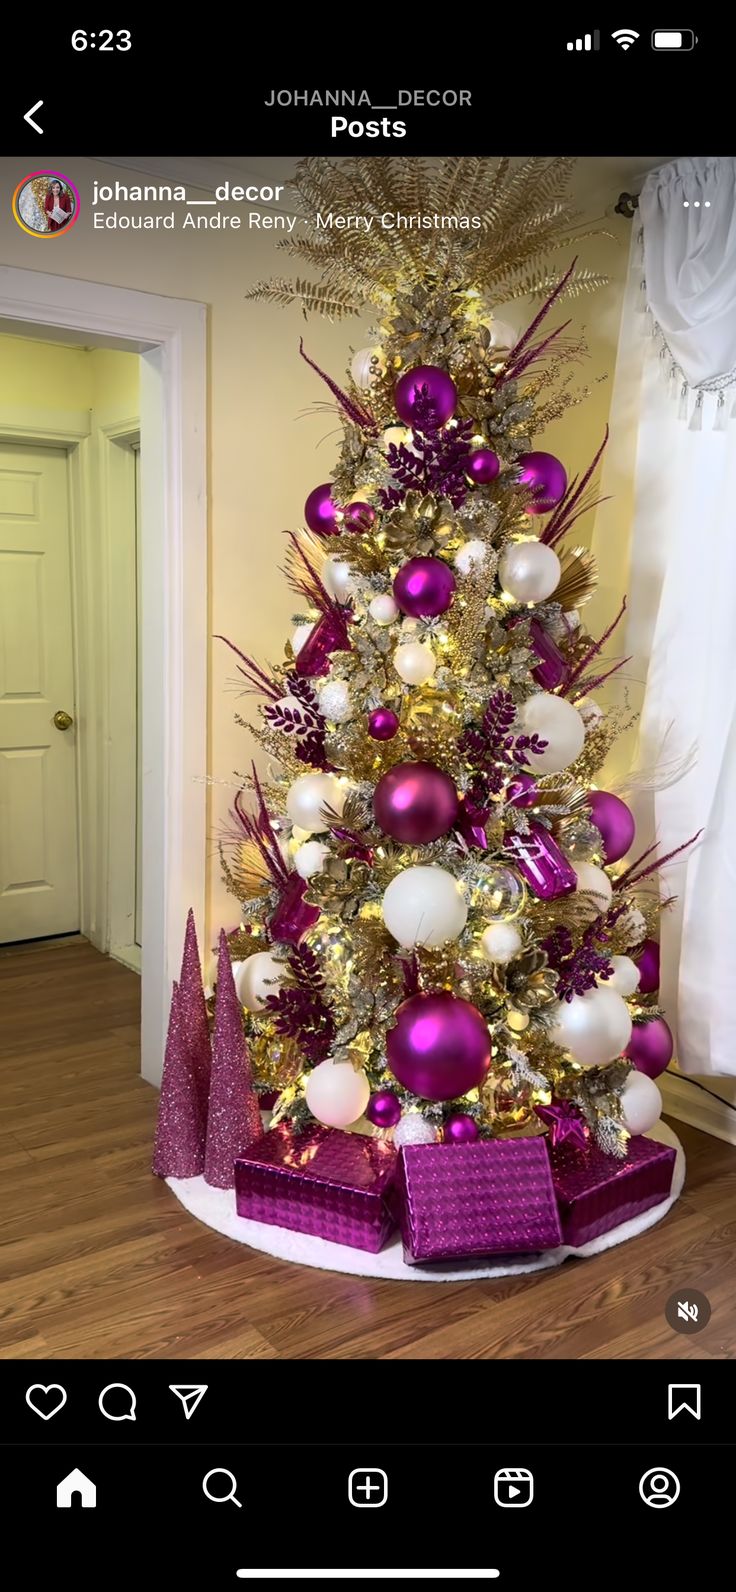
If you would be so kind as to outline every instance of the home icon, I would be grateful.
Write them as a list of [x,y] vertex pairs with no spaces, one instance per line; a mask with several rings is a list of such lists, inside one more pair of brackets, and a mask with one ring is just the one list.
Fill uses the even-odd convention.
[[81,1500],[81,1508],[96,1508],[96,1485],[76,1467],[57,1485],[57,1508],[70,1508],[77,1505],[77,1499]]

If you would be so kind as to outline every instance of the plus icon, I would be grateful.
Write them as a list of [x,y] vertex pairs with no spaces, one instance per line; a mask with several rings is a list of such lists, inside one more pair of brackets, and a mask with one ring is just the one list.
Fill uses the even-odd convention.
[[380,1469],[354,1469],[349,1476],[349,1500],[352,1505],[359,1508],[373,1508],[380,1507],[387,1501],[388,1489],[388,1480],[386,1472]]

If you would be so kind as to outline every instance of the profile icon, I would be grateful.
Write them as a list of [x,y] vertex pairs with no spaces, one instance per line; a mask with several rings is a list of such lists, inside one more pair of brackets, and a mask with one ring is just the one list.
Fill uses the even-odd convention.
[[80,205],[79,193],[74,184],[63,174],[52,171],[43,171],[30,174],[21,180],[14,192],[12,206],[14,217],[21,229],[32,236],[47,239],[61,235],[71,229],[78,217]]
[[650,1469],[640,1478],[639,1489],[640,1497],[647,1506],[656,1509],[666,1508],[675,1503],[680,1493],[680,1482],[675,1473],[666,1467],[658,1466]]

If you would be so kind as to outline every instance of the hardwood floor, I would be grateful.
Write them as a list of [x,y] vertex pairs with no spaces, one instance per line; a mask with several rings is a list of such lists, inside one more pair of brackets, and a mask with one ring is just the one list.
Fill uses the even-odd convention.
[[[231,1243],[192,1220],[149,1169],[157,1095],[138,1076],[139,979],[82,941],[0,954],[0,1358],[463,1358],[718,1358],[736,1355],[736,1308],[732,1294],[736,1240],[736,1149],[679,1125],[689,1159],[685,1194],[664,1222],[634,1242],[587,1261],[570,1261],[554,1273],[497,1282],[410,1285],[375,1281],[294,1267]],[[709,1296],[713,1312],[709,1327],[692,1339],[671,1332],[662,1313],[670,1292],[689,1283]]]

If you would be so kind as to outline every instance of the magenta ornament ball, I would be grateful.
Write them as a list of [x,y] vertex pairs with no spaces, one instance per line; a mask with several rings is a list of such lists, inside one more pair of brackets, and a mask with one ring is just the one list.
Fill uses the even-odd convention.
[[369,712],[368,721],[368,734],[376,741],[386,741],[392,739],[396,734],[399,728],[399,719],[396,713],[389,708],[381,706]]
[[436,366],[427,365],[417,367],[404,373],[396,383],[394,396],[397,413],[407,426],[415,425],[418,402],[421,416],[422,400],[429,399],[433,405],[435,421],[441,425],[451,418],[455,410],[457,399],[457,391],[454,383],[447,372]]
[[490,483],[498,476],[500,469],[500,461],[494,450],[482,448],[471,453],[465,466],[466,474],[473,483],[480,485]]
[[448,833],[458,817],[459,804],[456,788],[449,776],[429,761],[398,763],[383,775],[375,788],[373,805],[376,822],[386,835],[404,844],[415,845],[428,844]]
[[526,512],[533,515],[548,513],[564,496],[567,486],[567,474],[560,460],[553,455],[545,452],[536,451],[523,454],[518,458],[519,476],[519,483],[532,489],[532,499],[526,506]]
[[634,959],[640,973],[640,980],[637,993],[642,995],[654,993],[659,989],[660,981],[660,947],[658,942],[653,939],[649,938],[644,941],[641,952]]
[[346,530],[356,533],[367,533],[375,523],[377,516],[376,510],[370,504],[363,502],[352,502],[344,508],[344,522]]
[[491,1040],[486,1022],[475,1006],[447,991],[420,993],[409,998],[398,1008],[395,1025],[387,1033],[387,1058],[390,1069],[400,1083],[419,1097],[430,1100],[453,1099],[480,1085],[488,1072],[491,1061]]
[[394,1127],[401,1118],[401,1105],[396,1095],[389,1090],[380,1090],[371,1097],[365,1112],[366,1118],[375,1126],[382,1129],[388,1129]]
[[651,1079],[655,1079],[665,1071],[673,1055],[674,1043],[670,1028],[663,1018],[657,1017],[646,1022],[634,1024],[630,1041],[624,1053],[638,1071],[645,1074]]
[[508,784],[505,791],[505,801],[509,804],[513,804],[516,808],[525,809],[532,808],[538,800],[538,791],[536,782],[531,775],[520,772]]
[[625,855],[632,845],[635,834],[635,820],[628,806],[618,797],[611,793],[597,790],[589,792],[588,801],[594,823],[600,832],[603,842],[603,853],[606,864],[615,863]]
[[463,1113],[453,1113],[446,1119],[443,1130],[443,1141],[447,1143],[462,1144],[473,1142],[479,1137],[479,1131],[476,1121],[470,1116]]
[[401,566],[394,580],[393,591],[396,602],[403,613],[413,618],[429,618],[439,616],[449,608],[455,588],[455,578],[449,566],[440,558],[419,556],[409,560]]
[[316,487],[309,495],[304,506],[304,518],[309,529],[316,535],[327,536],[340,534],[336,516],[340,511],[333,501],[331,495],[333,483],[327,482]]

